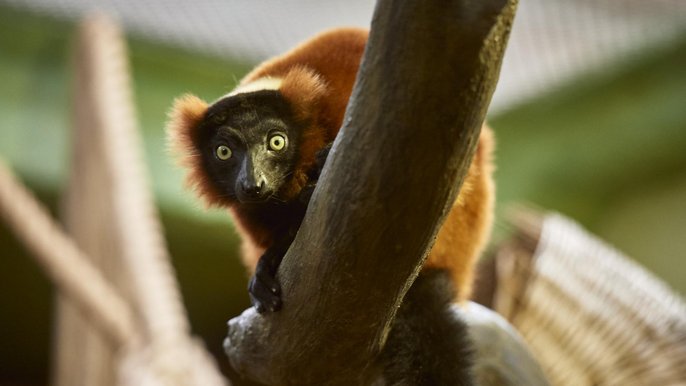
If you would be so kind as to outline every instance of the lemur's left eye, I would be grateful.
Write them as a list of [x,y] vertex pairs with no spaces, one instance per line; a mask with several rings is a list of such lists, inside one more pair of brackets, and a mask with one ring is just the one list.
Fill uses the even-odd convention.
[[275,151],[279,151],[285,148],[286,144],[286,138],[284,135],[280,134],[276,134],[269,138],[269,149]]
[[218,159],[222,160],[223,161],[227,160],[232,156],[232,152],[230,148],[229,147],[224,145],[220,145],[215,149],[215,153]]

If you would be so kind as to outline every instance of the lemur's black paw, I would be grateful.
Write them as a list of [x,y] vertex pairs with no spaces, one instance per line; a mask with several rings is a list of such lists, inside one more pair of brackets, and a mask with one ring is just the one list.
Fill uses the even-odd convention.
[[280,298],[281,290],[280,285],[274,276],[268,274],[261,270],[257,270],[250,280],[248,289],[252,305],[254,306],[259,313],[263,313],[267,311],[271,312],[275,312],[281,309],[282,305],[281,296]]

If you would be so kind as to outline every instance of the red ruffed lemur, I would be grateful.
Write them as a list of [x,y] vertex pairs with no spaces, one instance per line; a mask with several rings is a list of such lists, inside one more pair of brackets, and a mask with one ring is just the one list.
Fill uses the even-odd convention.
[[[242,240],[242,259],[252,276],[249,286],[250,299],[258,312],[277,311],[281,308],[280,288],[276,276],[277,270],[299,227],[330,146],[340,128],[368,36],[367,30],[347,28],[325,32],[305,42],[286,53],[260,64],[241,81],[237,88],[210,104],[192,95],[185,95],[176,100],[171,111],[168,129],[170,143],[187,170],[187,183],[209,205],[229,209]],[[490,232],[494,191],[492,179],[491,153],[493,144],[490,128],[483,126],[475,155],[462,188],[439,232],[421,273],[406,296],[381,357],[384,363],[387,384],[471,384],[467,380],[469,349],[464,326],[448,314],[451,301],[468,299],[474,266]],[[434,368],[451,360],[451,371]],[[409,360],[418,366],[407,366]],[[424,328],[432,322],[433,328]]]

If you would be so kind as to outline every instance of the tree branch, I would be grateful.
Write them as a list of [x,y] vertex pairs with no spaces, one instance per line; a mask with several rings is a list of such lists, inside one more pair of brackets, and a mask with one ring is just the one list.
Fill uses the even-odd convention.
[[230,321],[225,350],[238,373],[267,384],[356,384],[382,347],[400,302],[418,272],[442,222],[457,194],[471,162],[487,107],[496,83],[517,0],[464,1],[426,0],[380,0],[375,11],[370,37],[341,131],[336,140],[302,226],[279,271],[285,309],[275,314],[259,315],[250,309]]

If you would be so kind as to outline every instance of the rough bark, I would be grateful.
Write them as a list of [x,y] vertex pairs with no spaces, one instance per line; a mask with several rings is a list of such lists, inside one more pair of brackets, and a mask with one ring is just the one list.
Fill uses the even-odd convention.
[[498,77],[502,57],[516,7],[517,0],[379,0],[375,11],[370,37],[341,131],[337,138],[303,224],[279,271],[283,292],[284,307],[279,313],[258,315],[252,308],[230,321],[225,348],[231,362],[239,373],[266,384],[346,384],[358,384],[382,347],[400,302],[419,270],[443,219],[459,190],[473,155],[484,116]]

